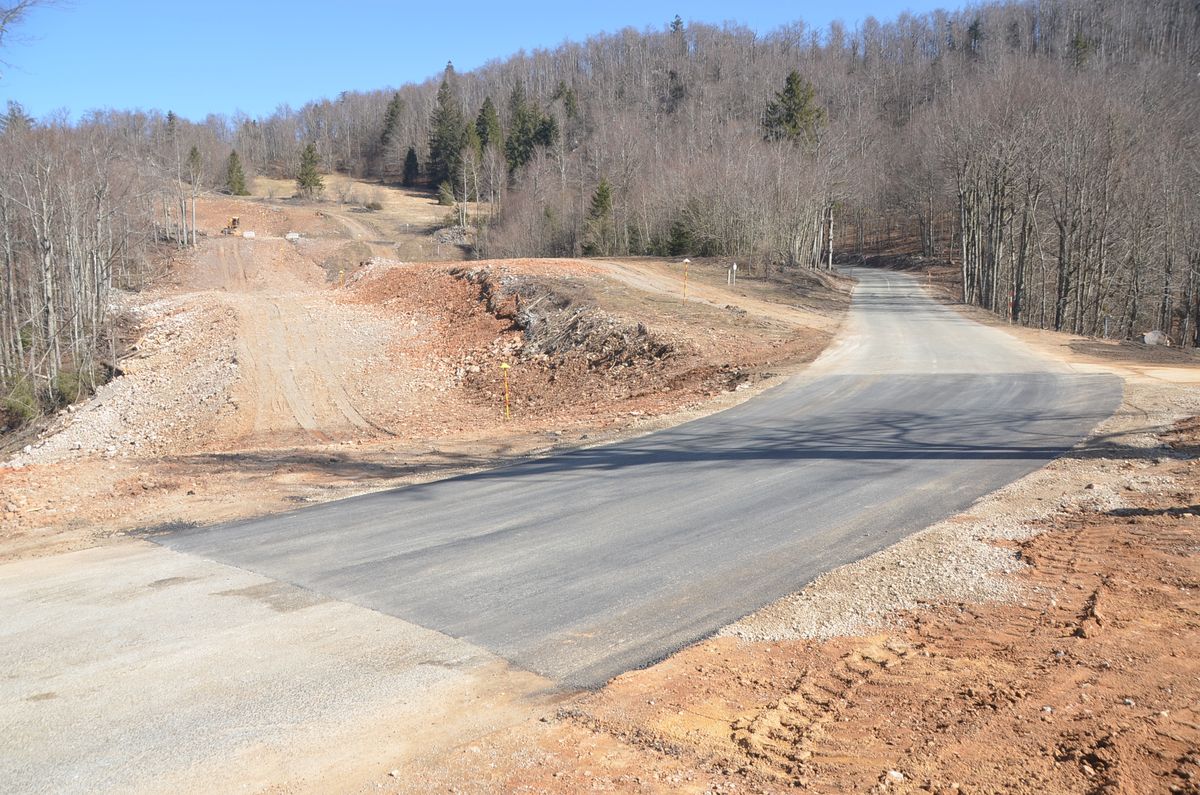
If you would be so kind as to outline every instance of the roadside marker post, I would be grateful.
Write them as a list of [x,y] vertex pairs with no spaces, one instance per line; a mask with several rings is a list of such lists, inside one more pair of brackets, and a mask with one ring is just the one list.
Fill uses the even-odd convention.
[[509,383],[508,378],[508,372],[511,366],[507,363],[501,363],[500,368],[502,369],[504,384],[504,405],[505,419],[510,419],[510,414]]
[[690,263],[690,259],[685,258],[682,263],[684,267],[683,280],[683,299],[686,303],[687,299],[688,270]]
[[345,269],[339,269],[339,286],[344,288],[345,282]]

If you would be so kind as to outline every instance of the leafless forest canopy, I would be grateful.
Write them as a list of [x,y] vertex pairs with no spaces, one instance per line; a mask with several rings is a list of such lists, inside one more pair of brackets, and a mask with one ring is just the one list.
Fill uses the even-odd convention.
[[[1024,324],[1120,338],[1159,328],[1181,345],[1200,343],[1200,5],[1194,0],[1043,0],[976,5],[960,10],[816,31],[799,22],[763,36],[743,28],[667,22],[659,32],[626,30],[490,63],[478,70],[370,93],[347,93],[261,118],[211,116],[198,124],[165,113],[93,112],[74,124],[63,118],[33,120],[11,104],[0,134],[0,216],[4,262],[0,286],[0,395],[10,419],[73,399],[112,372],[117,347],[113,291],[143,286],[171,250],[195,244],[190,214],[198,192],[226,189],[229,155],[235,150],[249,173],[296,177],[302,149],[313,143],[325,170],[427,185],[457,207],[458,219],[477,228],[478,249],[487,256],[659,254],[727,257],[757,267],[823,267],[839,258],[890,252],[945,259],[961,268],[962,298]],[[772,102],[778,109],[793,71],[808,96],[804,134],[772,134]]]

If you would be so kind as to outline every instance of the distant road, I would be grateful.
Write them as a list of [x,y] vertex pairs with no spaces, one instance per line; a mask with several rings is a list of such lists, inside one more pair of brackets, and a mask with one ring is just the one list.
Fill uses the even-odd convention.
[[824,571],[872,553],[948,515],[1066,451],[1120,403],[1121,381],[1113,376],[1080,374],[1042,358],[999,330],[982,326],[931,300],[912,277],[861,268],[850,272],[861,281],[840,341],[803,375],[733,409],[621,444],[583,450],[481,473],[344,500],[270,517],[215,527],[182,530],[154,539],[172,549],[224,562],[470,641],[567,686],[594,686],[623,671],[649,663],[804,585]]

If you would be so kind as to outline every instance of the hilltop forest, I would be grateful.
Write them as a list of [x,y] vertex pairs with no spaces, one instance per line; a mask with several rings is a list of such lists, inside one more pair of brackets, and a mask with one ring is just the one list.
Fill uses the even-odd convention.
[[324,99],[259,118],[214,115],[196,123],[168,113],[93,111],[80,118],[32,119],[14,102],[0,121],[0,306],[0,386],[9,406],[63,403],[105,376],[115,361],[112,292],[145,284],[166,250],[194,245],[194,197],[209,190],[241,191],[249,175],[297,178],[305,150],[321,169],[436,190],[457,223],[471,227],[483,256],[663,255],[728,257],[756,268],[828,267],[843,258],[888,253],[951,261],[960,270],[962,299],[1026,325],[1122,338],[1159,328],[1181,345],[1200,343],[1200,7],[1191,0],[1031,0],[974,5],[958,10],[817,30],[798,22],[762,36],[744,28],[665,20],[661,30],[626,30],[492,62],[469,73],[446,69],[423,84]]

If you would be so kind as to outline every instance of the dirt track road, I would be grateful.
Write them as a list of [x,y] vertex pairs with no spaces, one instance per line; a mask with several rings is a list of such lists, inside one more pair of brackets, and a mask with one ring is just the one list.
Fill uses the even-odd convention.
[[310,264],[297,259],[291,243],[277,239],[224,238],[212,241],[199,266],[192,270],[190,286],[206,289],[235,311],[238,322],[236,366],[240,376],[231,401],[234,410],[224,421],[219,434],[232,440],[234,448],[259,445],[342,441],[389,433],[386,428],[366,417],[349,384],[362,351],[356,348],[353,329],[357,319],[333,306],[318,270]]
[[232,434],[249,447],[256,439],[279,441],[291,435],[300,442],[314,440],[324,442],[372,434],[377,429],[359,412],[344,382],[346,347],[316,314],[313,297],[305,296],[260,297],[240,296],[232,302],[239,318],[238,363],[243,376],[236,389],[238,405],[237,428]]
[[[774,318],[784,322],[803,326],[813,323],[813,313],[798,306],[789,306],[783,303],[762,300],[745,294],[737,295],[737,286],[727,290],[724,284],[715,288],[709,284],[698,268],[693,268],[688,284],[688,300],[723,308],[735,300],[740,308],[748,310],[756,316]],[[671,264],[672,272],[664,273],[660,264],[652,265],[636,259],[622,259],[595,263],[609,276],[636,289],[658,294],[673,302],[683,300],[683,276],[682,265]]]

